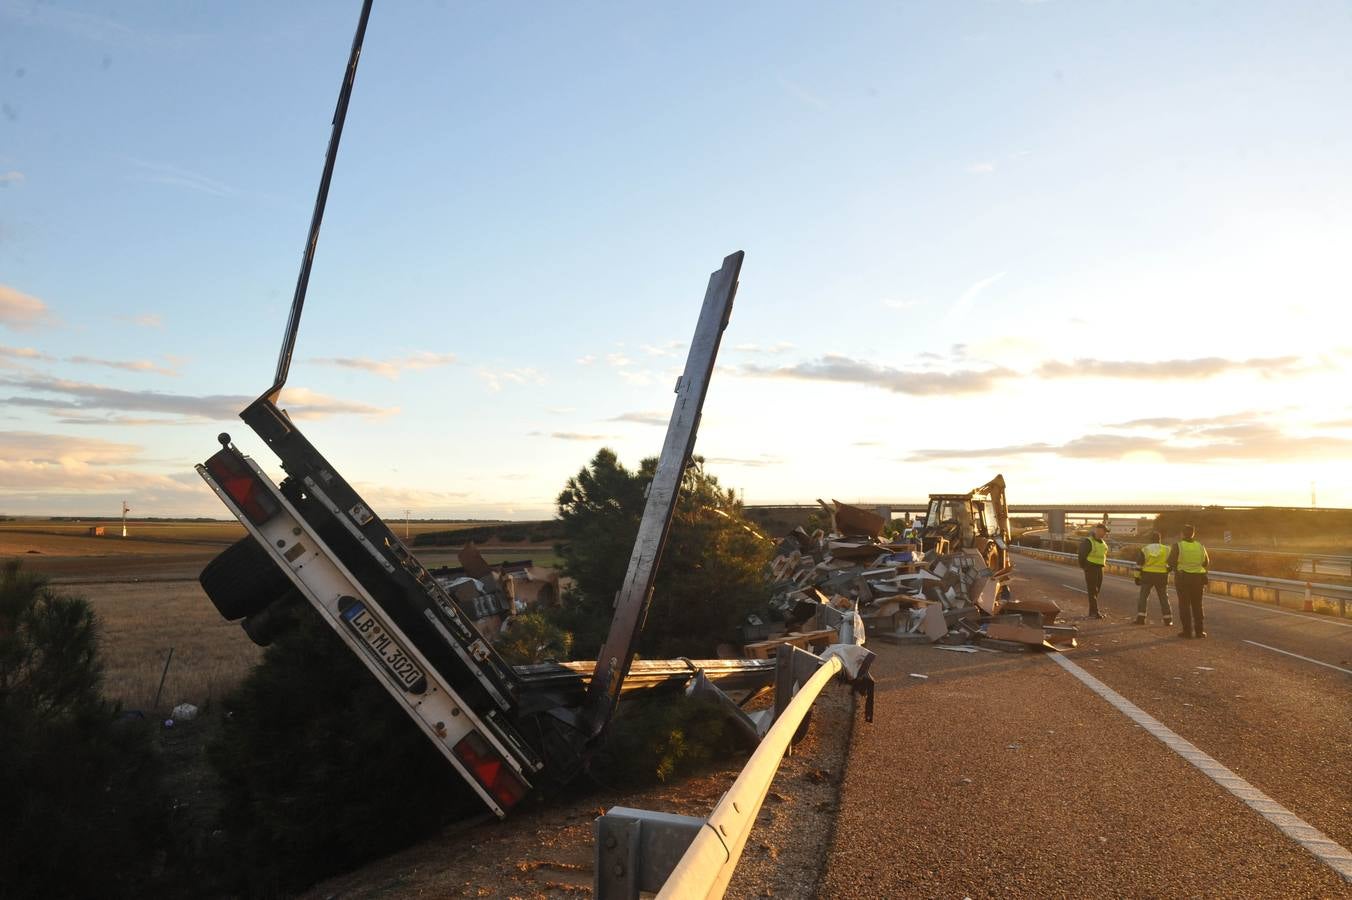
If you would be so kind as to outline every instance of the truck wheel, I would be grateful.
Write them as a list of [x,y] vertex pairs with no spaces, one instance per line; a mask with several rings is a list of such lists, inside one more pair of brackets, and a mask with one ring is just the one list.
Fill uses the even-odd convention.
[[231,621],[256,614],[292,588],[292,583],[262,547],[251,537],[245,537],[220,554],[206,566],[199,577],[199,582],[223,618]]
[[295,602],[300,596],[293,591],[288,591],[285,595],[258,612],[248,616],[240,623],[243,630],[253,643],[261,647],[267,647],[281,634],[296,625]]

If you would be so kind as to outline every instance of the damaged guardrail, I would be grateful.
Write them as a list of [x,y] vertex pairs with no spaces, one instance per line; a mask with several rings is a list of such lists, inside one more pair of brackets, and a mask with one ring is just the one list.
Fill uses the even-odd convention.
[[[842,671],[857,688],[867,689],[872,680],[868,673],[874,654],[858,644],[844,643],[830,646],[821,657],[788,644],[777,648],[775,706],[752,716],[754,722],[768,724],[758,747],[732,785],[706,819],[623,807],[614,807],[595,821],[594,895],[600,900],[632,900],[644,892],[657,892],[658,898],[721,898],[726,890],[782,759],[788,754],[823,687]],[[865,716],[871,721],[871,690]]]
[[[1213,571],[1208,573],[1207,592],[1261,602],[1270,602],[1281,607],[1281,595],[1299,594],[1308,612],[1314,599],[1321,599],[1337,606],[1339,617],[1347,617],[1348,602],[1352,599],[1352,586],[1321,583],[1300,580]],[[1010,548],[1024,555],[1046,558],[1056,561],[1075,561],[1079,558],[1073,553],[1016,545]],[[1111,558],[1106,561],[1109,573],[1129,576],[1135,574],[1140,567],[1133,561]]]

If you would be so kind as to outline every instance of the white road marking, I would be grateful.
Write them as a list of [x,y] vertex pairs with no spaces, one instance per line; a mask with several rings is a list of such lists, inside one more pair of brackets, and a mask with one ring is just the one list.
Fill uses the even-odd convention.
[[1256,601],[1242,601],[1211,594],[1207,594],[1206,601],[1217,601],[1246,608],[1259,613],[1284,615],[1324,624],[1348,628],[1352,628],[1352,623],[1344,622],[1313,614],[1306,614],[1267,607],[1267,606]]
[[1323,666],[1341,672],[1352,675],[1352,669],[1344,668],[1275,647],[1244,638],[1244,642],[1292,657],[1308,662]]
[[1048,653],[1055,662],[1141,727],[1267,820],[1294,841],[1336,872],[1347,882],[1352,883],[1352,853],[1298,817],[1191,743],[1145,712],[1059,652]]
[[1063,587],[1083,593],[1087,593],[1087,589],[1078,587],[1071,585],[1062,584]]

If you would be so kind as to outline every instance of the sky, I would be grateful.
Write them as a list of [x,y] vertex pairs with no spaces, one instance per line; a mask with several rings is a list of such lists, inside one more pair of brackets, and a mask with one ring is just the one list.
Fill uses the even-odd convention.
[[[547,4],[377,0],[368,30],[283,407],[377,511],[387,516],[546,518],[563,483],[605,445],[631,467],[657,452],[709,275],[733,250],[747,253],[696,448],[712,472],[751,503],[908,500],[974,487],[1003,471],[1013,503],[1107,501],[1308,505],[1352,507],[1352,251],[1352,7],[1346,3],[1090,2]],[[277,461],[236,415],[271,383],[358,10],[357,1],[209,4],[0,0],[0,515],[115,515],[224,516],[194,470],[224,432],[272,472]]]

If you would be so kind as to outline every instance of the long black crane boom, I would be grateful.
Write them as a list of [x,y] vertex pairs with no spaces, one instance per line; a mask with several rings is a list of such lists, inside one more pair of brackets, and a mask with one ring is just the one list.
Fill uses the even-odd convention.
[[310,226],[272,386],[263,395],[275,404],[287,379],[298,331],[336,159],[373,0],[364,0],[333,117],[331,133]]

